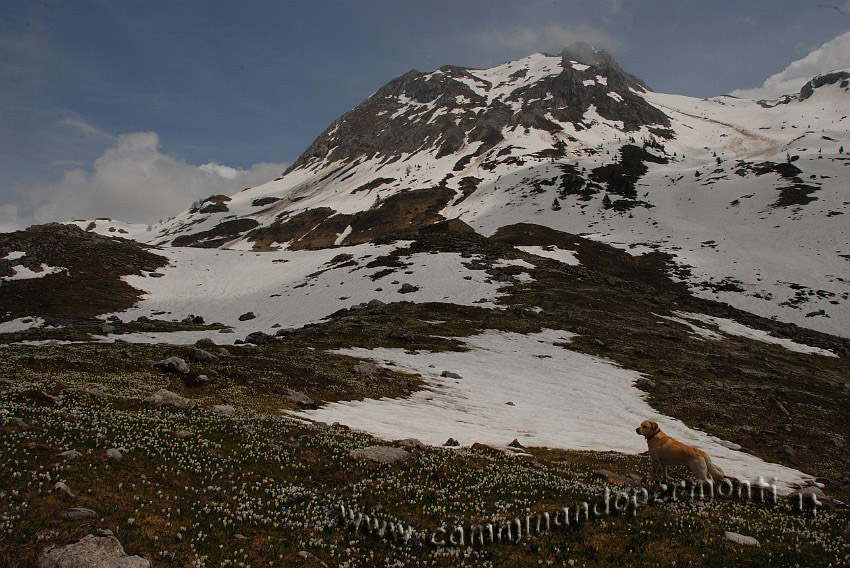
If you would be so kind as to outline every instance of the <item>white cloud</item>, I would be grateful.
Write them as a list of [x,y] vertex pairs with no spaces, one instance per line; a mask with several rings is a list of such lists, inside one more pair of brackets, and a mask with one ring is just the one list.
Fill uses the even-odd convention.
[[622,42],[590,25],[582,24],[567,26],[555,23],[538,26],[517,25],[500,28],[465,31],[460,41],[466,47],[492,59],[493,64],[538,52],[560,53],[563,48],[575,42],[581,41],[598,48],[614,51],[622,47]]
[[733,91],[732,95],[744,98],[759,99],[774,99],[783,95],[797,93],[804,84],[815,76],[832,70],[843,69],[850,67],[850,30],[819,47],[803,58],[792,63],[782,71],[770,77],[759,87],[751,89],[740,89]]
[[80,117],[72,116],[64,117],[60,122],[60,124],[71,127],[89,136],[97,136],[111,139],[115,139],[115,137],[108,133],[92,125]]
[[160,152],[158,135],[152,131],[120,135],[113,146],[96,159],[90,171],[80,168],[67,171],[58,182],[28,188],[24,191],[32,199],[31,214],[24,214],[20,205],[0,205],[0,231],[9,230],[30,224],[54,221],[65,221],[81,218],[109,217],[129,222],[150,223],[174,215],[187,208],[195,200],[214,194],[232,194],[244,188],[266,182],[278,176],[285,168],[287,164],[273,163],[259,163],[246,170],[210,163],[198,166]]

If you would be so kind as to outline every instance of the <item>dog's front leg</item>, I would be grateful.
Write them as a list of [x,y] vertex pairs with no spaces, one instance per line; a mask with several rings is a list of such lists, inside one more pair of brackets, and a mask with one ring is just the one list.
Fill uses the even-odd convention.
[[661,464],[659,459],[652,459],[651,463],[652,469],[652,481],[656,482],[660,480],[661,470]]
[[661,464],[660,468],[661,468],[662,477],[662,481],[666,482],[668,478],[667,465],[665,464]]

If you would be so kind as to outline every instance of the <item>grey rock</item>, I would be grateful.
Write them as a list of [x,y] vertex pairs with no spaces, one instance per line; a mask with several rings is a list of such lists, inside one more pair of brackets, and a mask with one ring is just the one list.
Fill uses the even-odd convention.
[[73,521],[78,520],[83,520],[96,518],[97,514],[94,510],[86,508],[72,508],[61,511],[60,516],[62,518]]
[[739,534],[734,532],[726,531],[724,534],[724,538],[738,544],[745,546],[760,546],[760,542],[753,537]]
[[150,403],[160,406],[165,406],[174,408],[180,410],[193,410],[197,405],[195,400],[183,397],[165,389],[160,389],[149,396],[145,400]]
[[406,449],[406,450],[421,449],[427,446],[418,439],[412,438],[405,439],[395,440],[393,443],[394,446]]
[[389,464],[406,459],[410,454],[403,449],[389,446],[368,446],[368,447],[357,449],[350,452],[351,457],[362,460],[366,460],[378,463]]
[[774,399],[774,401],[779,410],[786,416],[790,416],[791,415],[789,411],[787,409],[778,399]]
[[256,345],[265,345],[271,343],[275,341],[275,337],[260,331],[256,331],[251,333],[245,338],[245,342]]
[[251,320],[256,318],[256,315],[252,312],[249,311],[239,316],[238,319],[240,321],[246,321]]
[[306,409],[317,409],[317,404],[311,398],[302,392],[293,390],[287,388],[284,397],[287,401],[294,403],[300,407]]
[[610,483],[628,487],[638,485],[637,481],[631,477],[621,475],[606,469],[600,469],[593,472],[593,477],[599,478]]
[[0,419],[1,420],[0,424],[7,427],[12,427],[22,429],[29,429],[30,425],[21,419],[17,417],[9,417],[4,420]]
[[90,534],[76,543],[61,547],[49,547],[43,550],[39,555],[36,562],[36,568],[150,568],[151,562],[139,556],[131,556],[127,555],[120,543],[114,536],[96,536]]
[[404,283],[398,291],[399,293],[404,294],[411,293],[415,292],[419,290],[419,287],[415,286],[412,285],[408,283]]
[[641,377],[636,380],[634,384],[636,388],[643,389],[652,389],[656,388],[657,384],[653,381],[645,377]]
[[794,463],[797,463],[798,459],[797,452],[791,447],[787,445],[783,445],[778,447],[775,451],[779,454],[784,456]]
[[53,487],[53,491],[59,494],[72,499],[76,498],[77,496],[68,486],[68,485],[63,482],[57,482]]
[[210,409],[212,412],[226,416],[231,416],[235,414],[235,408],[231,405],[213,405]]
[[173,432],[172,435],[177,438],[182,439],[183,439],[187,438],[191,436],[191,432],[181,429]]
[[111,448],[106,450],[105,454],[107,458],[114,460],[121,460],[123,457],[122,452],[115,448]]
[[199,348],[192,348],[187,354],[186,358],[194,362],[201,363],[205,363],[214,362],[219,360],[218,356],[214,354]]
[[58,457],[65,460],[75,459],[83,456],[81,453],[75,450],[68,450],[57,454],[57,458]]
[[450,438],[442,445],[449,447],[456,447],[460,446],[459,442],[455,439],[454,438]]
[[173,356],[166,359],[154,363],[154,367],[162,371],[178,374],[188,374],[190,371],[189,367],[184,360],[175,356]]
[[378,372],[378,367],[375,363],[367,361],[363,361],[354,366],[354,371],[359,375],[367,376],[371,376]]
[[445,378],[458,379],[462,379],[461,375],[454,372],[448,371],[443,371],[440,376]]
[[116,331],[116,327],[113,325],[106,323],[102,323],[100,326],[100,330],[102,334],[106,335],[114,333]]

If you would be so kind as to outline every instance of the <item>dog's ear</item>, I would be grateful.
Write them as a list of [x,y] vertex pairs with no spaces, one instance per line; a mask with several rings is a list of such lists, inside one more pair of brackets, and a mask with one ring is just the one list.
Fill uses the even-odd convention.
[[655,432],[659,431],[659,427],[656,421],[650,421],[650,426],[652,431]]

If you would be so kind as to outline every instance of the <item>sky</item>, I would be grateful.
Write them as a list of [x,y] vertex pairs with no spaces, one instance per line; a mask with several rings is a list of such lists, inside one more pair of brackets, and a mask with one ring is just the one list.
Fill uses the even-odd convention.
[[291,1],[211,0],[4,0],[0,5],[0,232],[34,223],[105,216],[149,224],[182,211],[195,200],[216,193],[230,193],[277,177],[332,121],[393,78],[413,68],[426,72],[445,64],[487,67],[539,51],[554,53],[577,40],[611,51],[622,67],[646,81],[654,90],[704,97],[729,93],[760,98],[796,91],[811,75],[850,65],[850,0],[818,2],[795,1],[563,0],[334,0]]

